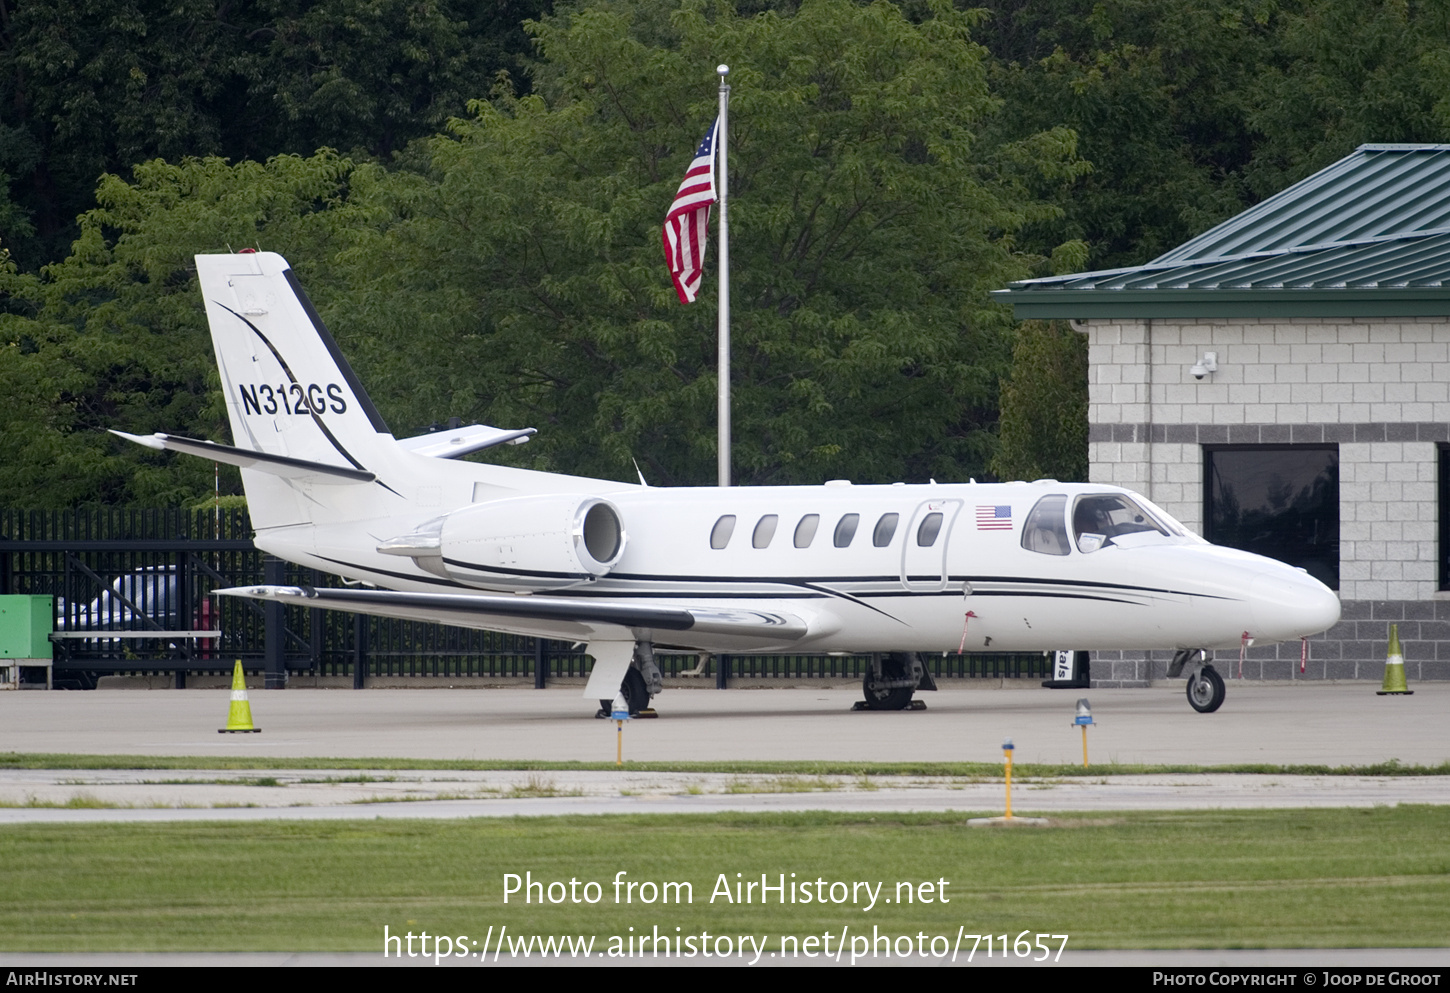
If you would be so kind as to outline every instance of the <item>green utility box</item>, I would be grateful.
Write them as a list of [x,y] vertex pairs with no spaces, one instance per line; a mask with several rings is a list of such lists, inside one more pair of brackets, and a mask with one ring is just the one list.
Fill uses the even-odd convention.
[[0,595],[0,659],[53,659],[53,646],[49,637],[53,630],[53,598],[48,595]]

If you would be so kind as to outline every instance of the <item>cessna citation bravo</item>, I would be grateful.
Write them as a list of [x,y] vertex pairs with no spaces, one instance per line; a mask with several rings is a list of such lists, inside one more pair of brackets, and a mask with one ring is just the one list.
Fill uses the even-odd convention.
[[902,709],[918,689],[935,689],[921,653],[962,650],[1177,649],[1169,674],[1187,676],[1189,703],[1201,713],[1219,708],[1225,689],[1207,651],[1296,639],[1328,629],[1340,617],[1337,595],[1302,571],[1276,561],[1207,543],[1135,492],[1109,486],[1057,482],[856,486],[838,480],[821,486],[661,488],[460,461],[457,456],[529,437],[533,429],[510,431],[479,425],[399,440],[390,432],[283,258],[270,252],[195,257],[235,445],[228,446],[166,434],[126,437],[150,448],[183,452],[240,467],[259,549],[352,580],[353,589],[253,585],[217,593],[584,643],[595,662],[584,695],[608,705],[619,694],[635,712],[662,689],[655,647],[718,653],[870,653],[863,691],[870,709]]

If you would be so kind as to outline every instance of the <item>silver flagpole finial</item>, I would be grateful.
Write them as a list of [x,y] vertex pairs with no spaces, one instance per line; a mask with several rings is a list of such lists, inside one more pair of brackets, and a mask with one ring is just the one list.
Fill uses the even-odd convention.
[[716,70],[719,75],[724,76],[728,74],[730,70],[728,65],[721,64],[718,65]]

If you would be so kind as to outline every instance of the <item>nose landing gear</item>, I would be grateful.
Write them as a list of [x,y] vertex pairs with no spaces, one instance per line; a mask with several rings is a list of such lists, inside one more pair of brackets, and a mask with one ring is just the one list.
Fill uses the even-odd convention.
[[1212,666],[1205,666],[1189,678],[1187,688],[1187,698],[1194,710],[1201,713],[1215,712],[1223,703],[1226,693],[1224,681]]
[[1187,698],[1191,708],[1200,713],[1210,713],[1219,709],[1225,699],[1226,691],[1222,676],[1207,662],[1208,654],[1204,649],[1179,649],[1169,664],[1167,674],[1171,679],[1187,672]]

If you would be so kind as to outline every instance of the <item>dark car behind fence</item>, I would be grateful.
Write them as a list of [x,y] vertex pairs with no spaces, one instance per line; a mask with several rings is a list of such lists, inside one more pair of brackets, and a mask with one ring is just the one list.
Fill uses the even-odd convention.
[[[209,595],[214,589],[263,583],[339,586],[337,577],[270,558],[252,545],[250,520],[243,509],[213,510],[148,509],[32,510],[0,509],[0,594],[43,594],[55,601],[55,681],[60,687],[93,688],[99,676],[113,674],[174,674],[177,686],[184,686],[187,673],[228,673],[238,658],[246,669],[266,671],[269,685],[283,686],[286,672],[348,677],[360,688],[368,677],[455,677],[530,678],[541,688],[550,676],[584,676],[590,664],[579,645],[436,624],[305,609]],[[829,655],[741,655],[711,659],[661,651],[658,656],[667,677],[689,672],[708,673],[721,687],[731,678],[860,678],[868,657]],[[1048,662],[1042,654],[931,654],[925,661],[936,678],[1044,678]]]

